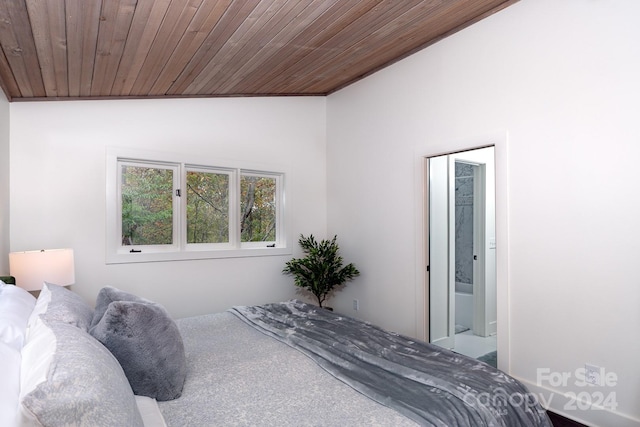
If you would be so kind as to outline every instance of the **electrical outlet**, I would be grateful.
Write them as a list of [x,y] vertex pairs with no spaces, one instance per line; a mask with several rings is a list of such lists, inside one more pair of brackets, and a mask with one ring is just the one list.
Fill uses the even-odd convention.
[[591,384],[596,385],[600,385],[601,381],[601,371],[600,367],[588,364],[585,364],[585,382]]
[[358,311],[359,309],[359,301],[358,299],[354,299],[353,302],[353,310]]

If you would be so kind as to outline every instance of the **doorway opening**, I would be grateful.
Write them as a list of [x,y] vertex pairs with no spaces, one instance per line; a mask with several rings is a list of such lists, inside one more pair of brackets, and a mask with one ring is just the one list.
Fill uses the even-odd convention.
[[494,146],[427,158],[428,219],[425,225],[428,230],[427,282],[429,299],[429,342],[480,359],[497,366],[497,326],[495,218],[495,163]]

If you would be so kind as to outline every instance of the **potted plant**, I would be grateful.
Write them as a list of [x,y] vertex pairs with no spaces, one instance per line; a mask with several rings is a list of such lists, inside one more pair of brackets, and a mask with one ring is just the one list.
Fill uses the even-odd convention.
[[339,253],[336,235],[332,240],[324,240],[317,242],[312,234],[305,238],[302,234],[298,242],[306,255],[304,258],[293,259],[286,263],[283,273],[293,275],[295,279],[295,285],[309,291],[316,297],[319,306],[323,308],[323,303],[326,299],[328,294],[335,288],[361,274],[352,263],[343,266],[343,260]]

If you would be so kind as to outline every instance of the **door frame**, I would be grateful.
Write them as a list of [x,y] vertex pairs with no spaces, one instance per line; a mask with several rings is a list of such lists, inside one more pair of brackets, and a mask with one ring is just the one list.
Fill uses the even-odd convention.
[[[427,196],[429,202],[433,202],[435,196],[438,200],[437,211],[434,211],[435,205],[430,207],[427,228],[438,227],[433,232],[429,231],[429,251],[435,247],[439,252],[434,256],[430,253],[426,261],[429,266],[427,289],[430,300],[430,309],[446,310],[445,316],[429,316],[429,342],[450,349],[455,348],[456,305],[457,297],[456,291],[457,241],[458,233],[456,211],[457,187],[456,164],[471,165],[473,173],[472,260],[473,301],[470,326],[474,334],[483,337],[488,335],[485,265],[487,261],[485,252],[486,242],[486,163],[469,159],[477,157],[475,149],[462,152],[425,158],[429,174],[425,185],[431,186],[438,181],[438,191],[434,188],[428,187]],[[438,273],[437,286],[433,287],[432,276],[437,269]],[[434,326],[437,331],[434,337]],[[433,296],[438,299],[432,301]]]
[[474,164],[474,231],[473,235],[474,245],[474,280],[473,301],[474,305],[473,324],[473,330],[475,334],[484,337],[488,336],[487,313],[486,268],[487,259],[486,254],[486,164]]
[[428,179],[427,158],[464,151],[494,146],[496,189],[496,279],[497,329],[498,368],[510,374],[510,333],[509,272],[508,193],[508,151],[509,139],[507,130],[498,130],[484,135],[467,138],[425,143],[423,146],[417,146],[415,150],[415,198],[416,202],[415,228],[416,232],[415,247],[416,260],[415,309],[416,314],[415,337],[425,341],[429,341],[429,305],[427,260],[429,255],[429,231],[427,226],[428,214]]

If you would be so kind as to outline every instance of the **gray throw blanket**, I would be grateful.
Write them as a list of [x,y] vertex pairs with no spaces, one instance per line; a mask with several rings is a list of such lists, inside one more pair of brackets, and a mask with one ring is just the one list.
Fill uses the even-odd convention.
[[294,300],[284,303],[245,307],[234,307],[230,311],[251,326],[299,350],[313,359],[328,372],[363,394],[382,404],[398,411],[407,417],[425,426],[548,426],[552,426],[544,410],[523,384],[506,374],[486,364],[427,343],[390,333],[370,324]]

